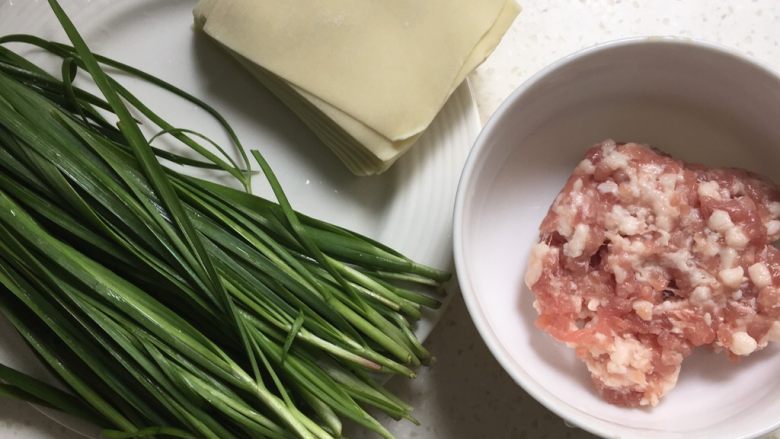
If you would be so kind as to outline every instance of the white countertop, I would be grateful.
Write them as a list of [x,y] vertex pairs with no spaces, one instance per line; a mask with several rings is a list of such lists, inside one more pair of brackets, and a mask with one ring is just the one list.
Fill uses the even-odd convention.
[[[674,35],[706,40],[731,47],[780,72],[780,1],[776,0],[524,0],[524,10],[491,58],[470,77],[484,122],[513,89],[547,64],[574,51],[602,42],[625,37],[644,35]],[[460,298],[456,298],[448,312],[427,343],[438,361],[432,368],[422,370],[414,382],[395,380],[389,386],[417,407],[416,415],[423,425],[393,424],[391,428],[399,438],[454,439],[489,438],[493,439],[512,438],[554,439],[592,437],[582,431],[570,429],[527,395],[506,375],[487,350],[475,330]],[[32,439],[75,439],[79,438],[47,420],[27,405],[0,399],[0,438],[22,437]]]
[[518,0],[523,7],[523,11],[493,54],[471,77],[483,121],[487,119],[503,100],[521,83],[550,63],[580,49],[611,40],[640,36],[675,36],[703,40],[732,48],[780,73],[780,2],[776,0],[524,0]]

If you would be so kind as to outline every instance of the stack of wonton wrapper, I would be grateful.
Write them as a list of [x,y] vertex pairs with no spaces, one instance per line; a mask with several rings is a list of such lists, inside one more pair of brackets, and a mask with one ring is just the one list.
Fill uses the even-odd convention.
[[417,140],[464,78],[491,53],[520,10],[514,0],[201,0],[194,11],[196,26],[225,47],[261,82],[297,114],[336,155],[357,175],[373,175],[385,171]]

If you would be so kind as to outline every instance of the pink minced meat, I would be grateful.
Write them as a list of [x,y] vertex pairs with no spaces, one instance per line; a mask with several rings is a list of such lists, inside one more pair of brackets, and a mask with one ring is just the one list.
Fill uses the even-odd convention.
[[780,252],[771,244],[780,237],[780,193],[775,185],[752,173],[736,169],[714,169],[683,163],[644,145],[606,141],[591,148],[555,200],[540,227],[540,240],[533,249],[524,281],[537,297],[534,305],[540,315],[536,325],[576,350],[576,354],[586,363],[598,393],[609,402],[623,406],[654,406],[676,383],[682,361],[696,346],[710,346],[735,358],[751,354],[780,339]]

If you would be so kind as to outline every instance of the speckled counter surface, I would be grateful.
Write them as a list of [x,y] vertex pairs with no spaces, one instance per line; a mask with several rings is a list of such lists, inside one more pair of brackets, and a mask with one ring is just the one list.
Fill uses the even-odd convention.
[[471,81],[484,122],[517,86],[545,66],[575,51],[600,43],[622,38],[641,36],[674,36],[703,40],[731,48],[775,70],[780,73],[780,1],[774,0],[518,0],[523,7],[523,11],[491,57],[471,75]]
[[[639,35],[674,35],[707,40],[731,47],[780,72],[780,0],[670,0],[634,1],[606,0],[523,0],[524,10],[492,57],[472,75],[471,81],[484,121],[513,89],[544,66],[569,53],[599,42]],[[506,375],[483,344],[469,318],[462,301],[457,297],[448,312],[427,343],[438,360],[433,368],[422,370],[415,382],[396,380],[389,385],[418,408],[416,414],[423,425],[418,427],[407,424],[389,423],[391,430],[400,438],[446,439],[563,438],[587,438],[591,436],[579,430],[571,429],[527,395]],[[27,439],[78,439],[25,405],[0,399],[0,439],[23,437]]]

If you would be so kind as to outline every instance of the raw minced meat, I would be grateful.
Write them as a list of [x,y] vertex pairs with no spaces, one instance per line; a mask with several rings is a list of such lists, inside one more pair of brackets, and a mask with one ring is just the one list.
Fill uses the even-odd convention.
[[780,252],[772,245],[780,236],[780,193],[775,185],[756,175],[739,169],[714,169],[683,163],[645,145],[604,141],[589,150],[551,206],[540,227],[540,241],[533,247],[524,281],[536,296],[534,306],[540,315],[536,325],[572,348],[588,367],[597,391],[606,401],[623,406],[653,406],[675,385],[684,358],[697,346],[709,346],[735,357],[748,355],[780,340]]

